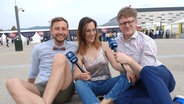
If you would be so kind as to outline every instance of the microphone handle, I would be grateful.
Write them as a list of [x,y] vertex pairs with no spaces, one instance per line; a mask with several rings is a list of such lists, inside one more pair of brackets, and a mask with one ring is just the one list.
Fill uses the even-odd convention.
[[117,49],[115,48],[112,49],[114,50],[112,51],[117,52]]
[[82,72],[84,73],[85,72],[81,65],[77,62],[76,64],[77,66],[81,71]]
[[[126,71],[123,65],[123,64],[121,64],[122,67],[124,72],[125,72],[126,75]],[[112,51],[117,52],[117,49],[115,48],[112,49],[114,50]]]

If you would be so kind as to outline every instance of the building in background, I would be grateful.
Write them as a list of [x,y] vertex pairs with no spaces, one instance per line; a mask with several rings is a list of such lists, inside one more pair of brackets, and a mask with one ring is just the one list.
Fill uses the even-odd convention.
[[[161,27],[159,26],[163,26],[160,28],[164,30],[170,29],[171,31],[179,36],[184,33],[184,28],[182,23],[184,23],[184,7],[159,7],[157,8],[136,8],[136,9],[138,12],[137,18],[138,20],[138,26],[141,26],[141,29],[154,29],[154,31],[155,31]],[[106,23],[101,26],[118,26],[118,23],[115,16],[114,18],[109,21]],[[182,19],[183,21],[181,21]],[[177,21],[179,22],[176,22]]]
[[[157,8],[137,8],[138,14],[137,18],[138,20],[138,24],[137,28],[139,31],[143,31],[149,30],[154,32],[155,33],[162,30],[163,31],[159,33],[164,33],[162,37],[161,35],[161,38],[165,38],[169,37],[170,38],[184,38],[184,7],[161,7]],[[29,37],[31,42],[34,43],[39,43],[45,41],[46,41],[52,38],[52,36],[49,31],[48,27],[44,27],[46,26],[42,27],[34,27],[34,29],[31,29],[21,30],[21,36],[23,40],[23,42],[25,42],[27,37]],[[115,17],[111,19],[111,20],[104,24],[100,26],[98,26],[98,31],[100,32],[100,36],[104,38],[104,37],[102,34],[106,35],[106,33],[109,34],[109,33],[114,34],[116,34],[112,36],[115,37],[121,34],[119,28],[118,23],[116,17]],[[17,38],[17,31],[0,31],[0,36],[3,44],[4,41],[5,43],[5,38],[6,36],[11,39],[13,39]],[[69,35],[70,36],[66,39],[68,40],[72,40],[75,41],[77,37],[76,36],[77,28],[70,28]],[[168,31],[168,28],[170,33],[169,36],[166,36],[166,31]],[[102,40],[106,40],[108,39],[104,39]]]

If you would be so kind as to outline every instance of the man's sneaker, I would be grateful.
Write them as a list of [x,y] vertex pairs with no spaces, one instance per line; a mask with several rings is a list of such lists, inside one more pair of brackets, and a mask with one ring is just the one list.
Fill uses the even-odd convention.
[[184,96],[178,95],[176,96],[175,96],[173,100],[174,102],[178,102],[180,104],[184,104]]

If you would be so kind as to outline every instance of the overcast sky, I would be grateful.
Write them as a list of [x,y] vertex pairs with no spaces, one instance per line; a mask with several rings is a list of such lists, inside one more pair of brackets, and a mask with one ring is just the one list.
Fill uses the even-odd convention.
[[20,27],[22,28],[26,28],[36,26],[48,26],[50,21],[53,17],[62,16],[68,20],[70,29],[71,28],[76,28],[80,19],[85,16],[88,16],[94,19],[98,22],[98,25],[102,25],[107,22],[111,19],[115,17],[120,9],[125,6],[132,5],[132,7],[136,8],[167,7],[179,7],[184,6],[184,0],[0,0],[0,28],[4,30],[9,29],[13,26],[16,26],[15,11],[14,7],[15,5],[15,1],[19,9],[21,8],[25,9],[25,12],[23,12],[19,11],[19,15]]

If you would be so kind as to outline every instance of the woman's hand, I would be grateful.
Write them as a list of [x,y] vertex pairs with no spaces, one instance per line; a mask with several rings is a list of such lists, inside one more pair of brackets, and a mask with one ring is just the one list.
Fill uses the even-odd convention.
[[87,70],[85,73],[81,73],[80,75],[80,79],[85,80],[90,80],[91,76],[89,71],[88,73]]
[[124,67],[126,71],[126,75],[129,83],[132,82],[133,85],[135,85],[137,78],[135,74],[131,69],[128,64],[124,64]]

